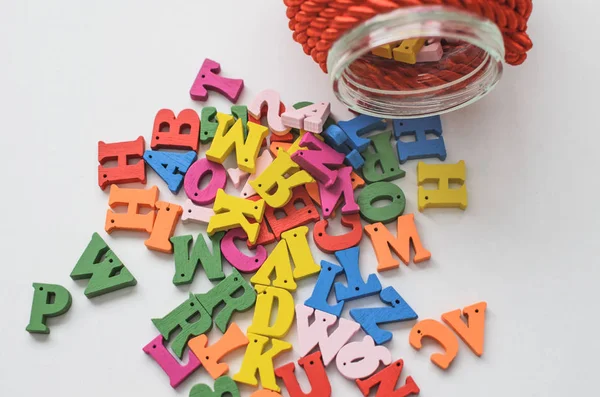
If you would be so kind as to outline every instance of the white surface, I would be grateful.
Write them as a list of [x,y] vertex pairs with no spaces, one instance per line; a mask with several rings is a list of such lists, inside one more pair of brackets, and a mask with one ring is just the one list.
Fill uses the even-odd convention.
[[[202,104],[190,100],[187,92],[204,57],[220,61],[225,76],[244,78],[246,86],[239,103],[247,103],[260,90],[271,87],[281,92],[286,104],[302,100],[329,100],[338,119],[350,116],[330,93],[327,78],[292,39],[281,0],[161,1],[0,1],[0,112],[3,130],[2,254],[0,396],[186,396],[194,383],[212,382],[202,369],[174,392],[158,366],[140,349],[157,334],[149,319],[162,316],[184,300],[188,291],[202,292],[211,287],[201,271],[190,288],[172,286],[173,258],[146,250],[142,235],[117,233],[107,238],[103,230],[108,191],[102,192],[96,184],[97,140],[122,141],[142,135],[149,141],[154,115],[161,108],[201,110]],[[594,389],[598,354],[598,243],[597,108],[596,94],[600,83],[597,24],[598,2],[581,0],[572,3],[537,1],[529,26],[536,46],[524,66],[508,69],[496,92],[469,108],[443,117],[449,163],[464,158],[468,168],[469,208],[465,211],[428,211],[415,217],[424,243],[434,255],[432,261],[380,275],[384,285],[394,285],[423,319],[485,299],[488,303],[484,357],[477,359],[461,341],[459,355],[448,372],[442,372],[428,360],[437,347],[431,344],[418,353],[408,345],[409,324],[391,325],[395,337],[390,344],[394,358],[405,358],[405,373],[413,376],[425,396],[546,396],[582,395]],[[89,301],[83,294],[85,282],[73,282],[68,275],[94,232],[98,230],[138,279],[138,286]],[[73,294],[73,306],[66,316],[50,320],[51,334],[46,338],[25,333],[32,297],[31,282],[59,283]],[[416,212],[416,161],[406,164],[407,176],[398,182],[408,198],[406,213]],[[360,396],[359,390],[331,367],[328,372],[336,395]],[[362,274],[374,271],[376,263],[367,237],[362,243]],[[184,192],[174,198],[150,168],[148,186],[159,185],[162,199],[184,203]],[[301,281],[296,302],[308,298],[314,281]],[[226,112],[229,103],[217,94],[211,94],[208,104]],[[177,235],[205,231],[201,225],[179,225]],[[242,356],[239,352],[228,359],[235,374]],[[237,314],[234,319],[245,329],[252,316]],[[279,366],[299,357],[290,353],[277,361]],[[295,326],[287,339],[296,342]],[[314,249],[317,259],[329,257]],[[241,387],[244,396],[254,389]]]

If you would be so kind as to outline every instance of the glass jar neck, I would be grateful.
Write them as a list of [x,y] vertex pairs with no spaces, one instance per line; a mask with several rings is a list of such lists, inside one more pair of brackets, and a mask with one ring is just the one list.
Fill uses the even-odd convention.
[[[378,15],[357,26],[338,39],[329,51],[327,64],[333,89],[339,100],[356,112],[384,118],[415,118],[436,115],[459,109],[480,99],[493,89],[502,75],[504,56],[504,44],[502,35],[496,23],[473,14],[445,6],[405,7],[385,14]],[[446,46],[443,59],[435,63],[420,63],[410,65],[378,58],[372,55],[372,50],[385,45],[422,37],[428,40],[442,40],[446,43],[461,43]]]

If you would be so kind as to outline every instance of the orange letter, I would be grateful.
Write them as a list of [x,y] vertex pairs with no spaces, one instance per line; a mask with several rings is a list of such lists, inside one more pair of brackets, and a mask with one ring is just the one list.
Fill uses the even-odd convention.
[[173,253],[173,246],[169,239],[173,236],[177,223],[183,212],[182,207],[176,204],[160,201],[156,202],[157,213],[154,225],[150,237],[145,241],[145,245],[150,249],[166,253]]
[[445,350],[445,354],[437,353],[432,354],[430,358],[432,362],[442,369],[447,369],[458,353],[458,341],[456,337],[451,331],[438,321],[429,319],[418,322],[414,327],[413,327],[409,336],[409,342],[412,347],[418,350],[422,347],[421,341],[423,337],[430,337],[437,341]]
[[229,371],[229,366],[225,363],[218,362],[222,357],[236,349],[248,344],[247,338],[236,323],[231,323],[224,335],[215,343],[207,348],[208,338],[203,334],[192,339],[187,343],[194,355],[196,355],[212,378],[216,379]]
[[148,207],[154,210],[159,193],[158,187],[154,186],[148,190],[142,189],[136,189],[122,188],[112,184],[109,197],[109,205],[112,209],[118,206],[128,206],[127,213],[116,213],[109,209],[107,212],[105,227],[106,232],[110,234],[114,230],[119,229],[152,232],[155,218],[155,211],[151,211],[146,214],[139,214],[139,207]]
[[467,319],[467,326],[462,320],[460,316],[461,313],[459,309],[442,314],[443,321],[462,339],[477,356],[483,355],[484,341],[485,313],[487,306],[487,302],[480,302],[463,309],[463,314]]
[[414,214],[410,214],[398,217],[397,224],[397,239],[392,235],[382,223],[377,223],[365,226],[365,231],[370,238],[375,251],[378,262],[377,271],[383,271],[399,267],[399,262],[394,259],[391,254],[392,249],[407,266],[410,262],[410,251],[411,243],[415,253],[413,260],[415,264],[431,259],[431,253],[423,247],[414,222]]

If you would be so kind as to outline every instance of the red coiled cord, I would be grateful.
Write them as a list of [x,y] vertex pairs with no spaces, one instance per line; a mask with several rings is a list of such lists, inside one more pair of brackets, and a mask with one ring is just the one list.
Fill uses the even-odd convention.
[[[506,52],[505,61],[512,65],[518,65],[524,62],[527,57],[527,53],[532,47],[532,43],[526,31],[528,19],[532,10],[532,0],[283,0],[287,7],[287,15],[290,20],[289,26],[293,33],[294,40],[301,44],[306,54],[311,55],[326,73],[327,53],[335,41],[348,30],[378,14],[388,12],[403,7],[430,5],[442,5],[462,9],[487,18],[495,22],[503,34]],[[419,87],[429,84],[421,81],[410,81],[411,77],[402,73],[403,82],[390,81],[390,75],[380,73],[380,86],[398,85]],[[448,72],[464,75],[466,66],[456,62]],[[369,78],[374,78],[372,73]]]

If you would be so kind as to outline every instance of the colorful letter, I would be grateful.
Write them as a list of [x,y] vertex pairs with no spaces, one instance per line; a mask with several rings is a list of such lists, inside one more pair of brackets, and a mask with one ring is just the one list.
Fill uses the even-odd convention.
[[[194,295],[190,293],[189,298],[164,317],[159,319],[152,319],[152,322],[166,340],[170,341],[173,352],[180,358],[182,358],[184,350],[190,338],[204,333],[210,330],[212,326],[212,320],[210,315]],[[172,333],[178,329],[181,331],[171,340],[169,339]],[[197,318],[194,322],[188,322],[192,317]]]
[[[398,119],[393,121],[394,134],[397,139],[397,150],[400,163],[402,164],[409,160],[429,158],[437,158],[443,162],[447,157],[442,131],[441,120],[439,116],[418,119]],[[414,136],[414,141],[404,142],[401,138],[405,136]],[[427,134],[433,134],[437,139],[427,139]]]
[[159,335],[143,348],[143,351],[151,356],[169,377],[171,387],[175,388],[198,368],[200,367],[200,362],[196,356],[192,352],[188,352],[188,363],[185,365],[181,365],[171,354],[164,345],[164,340],[162,335]]
[[381,362],[385,365],[390,364],[392,360],[390,351],[385,346],[376,346],[373,340],[370,336],[365,336],[361,342],[352,342],[344,346],[339,352],[336,358],[336,365],[341,374],[348,379],[358,379],[366,377],[374,373],[377,369]]
[[210,346],[207,346],[209,338],[205,335],[200,335],[192,339],[188,342],[188,346],[193,353],[200,361],[212,378],[216,379],[229,371],[229,366],[225,363],[219,363],[219,360],[229,353],[248,344],[247,338],[236,323],[231,323],[228,329],[218,341]]
[[[189,169],[184,180],[184,189],[188,198],[192,200],[195,205],[207,205],[214,202],[219,189],[224,189],[227,182],[227,177],[226,172],[223,166],[217,163],[212,162],[205,158],[203,158],[196,161]],[[201,181],[206,175],[210,175],[210,181],[207,186],[201,189],[200,186]]]
[[[462,160],[455,164],[427,164],[423,162],[419,162],[417,166],[418,198],[419,212],[427,208],[458,208],[465,210],[468,206],[466,183],[466,169],[465,162]],[[426,183],[438,183],[438,188],[434,190],[427,190],[421,185]],[[460,188],[450,188],[450,183],[460,184]]]
[[279,392],[280,388],[277,385],[274,373],[273,359],[283,351],[291,350],[292,346],[290,343],[276,339],[271,339],[272,347],[268,350],[263,352],[264,347],[270,339],[270,338],[256,334],[248,333],[247,336],[250,342],[248,346],[239,372],[232,377],[234,381],[254,386],[258,386],[258,381],[255,373],[260,372],[261,387]]
[[94,233],[90,242],[76,264],[70,276],[73,280],[90,279],[84,293],[89,298],[95,297],[137,284],[136,279],[97,233]]
[[[207,229],[208,234],[212,236],[214,233],[229,230],[235,228],[242,227],[248,236],[248,240],[251,244],[255,243],[258,237],[260,226],[259,224],[262,220],[265,208],[265,200],[260,200],[255,202],[228,195],[220,188],[217,193],[216,200],[213,209],[215,214],[210,220]],[[246,217],[252,217],[257,223],[250,223]]]
[[331,397],[331,386],[324,366],[322,361],[320,352],[316,352],[308,356],[299,359],[298,363],[305,371],[312,390],[308,393],[303,392],[295,375],[295,364],[292,362],[276,369],[275,372],[276,376],[282,379],[288,392],[291,397]]
[[[127,164],[130,160],[143,158],[145,142],[141,135],[134,141],[121,142],[108,144],[102,141],[98,141],[98,162],[100,163],[98,167],[98,183],[103,191],[109,184],[140,182],[145,185],[146,179],[145,165],[143,161],[139,161],[135,164]],[[105,167],[104,164],[109,161],[117,160],[117,167]]]
[[[254,189],[265,201],[270,206],[274,208],[278,208],[282,207],[289,202],[292,197],[292,189],[298,186],[315,181],[306,171],[300,170],[299,165],[292,161],[289,153],[280,150],[279,154],[263,173],[254,180],[249,183]],[[288,178],[285,174],[291,174]],[[273,188],[277,190],[272,192]]]
[[356,382],[363,395],[366,397],[370,395],[370,390],[377,385],[378,385],[377,391],[375,397],[406,397],[419,394],[420,390],[419,388],[411,376],[408,376],[404,385],[396,389],[396,385],[400,377],[403,367],[403,360],[399,359],[374,375],[366,379],[357,379]]
[[[280,339],[283,338],[287,333],[291,327],[294,317],[294,300],[290,292],[285,289],[260,285],[256,285],[257,297],[253,320],[247,332]],[[277,311],[273,322],[271,318],[275,298],[277,301]]]
[[[195,152],[198,150],[199,140],[200,120],[197,113],[192,109],[186,109],[180,112],[177,118],[171,109],[162,109],[157,114],[154,121],[151,144],[151,148],[155,150],[163,148],[189,150]],[[189,127],[189,133],[185,134],[183,130]]]
[[256,169],[256,160],[262,143],[269,133],[268,128],[252,122],[248,122],[248,132],[247,137],[245,137],[243,124],[240,118],[232,125],[234,117],[219,113],[218,115],[220,122],[210,147],[206,154],[206,158],[211,161],[222,164],[235,148],[238,167],[243,171],[250,173],[254,173]]
[[143,231],[151,233],[153,228],[156,214],[155,211],[151,211],[146,214],[139,214],[140,207],[145,207],[153,210],[158,199],[159,191],[156,185],[147,190],[143,189],[135,189],[121,188],[117,185],[113,185],[110,190],[109,201],[109,205],[112,209],[118,206],[128,206],[127,213],[116,213],[109,209],[106,216],[105,229],[109,235],[112,231],[120,229],[128,230]]
[[174,194],[178,194],[184,180],[184,176],[193,162],[196,161],[197,155],[195,151],[190,151],[182,154],[180,153],[166,152],[147,150],[144,154],[144,160],[167,184],[169,190]]
[[[236,311],[242,312],[251,308],[254,304],[256,300],[256,293],[250,284],[245,281],[238,271],[234,268],[231,275],[227,277],[209,291],[201,294],[196,294],[196,298],[211,315],[214,319],[214,323],[221,332],[225,333],[232,315]],[[238,297],[232,296],[239,290],[243,290],[242,294]],[[220,311],[215,316],[215,308],[221,307]]]
[[413,259],[414,263],[418,263],[431,259],[431,253],[421,245],[421,241],[414,222],[414,214],[408,214],[397,218],[397,237],[394,237],[382,223],[377,223],[365,226],[365,231],[371,240],[378,262],[377,272],[398,268],[399,262],[392,257],[391,252],[393,250],[407,266],[410,262],[410,248],[413,248],[415,253]]
[[29,324],[27,325],[26,330],[31,333],[49,334],[50,330],[46,324],[47,317],[56,317],[66,313],[71,308],[72,298],[68,290],[61,286],[52,284],[33,283],[34,294]]
[[356,308],[350,310],[350,315],[355,321],[359,323],[365,332],[373,338],[376,344],[382,344],[388,342],[392,337],[392,333],[382,329],[377,325],[386,323],[413,320],[418,317],[414,311],[404,300],[392,286],[382,289],[380,296],[381,300],[391,306],[383,308]]
[[199,233],[194,244],[190,255],[190,248],[193,242],[193,237],[190,235],[172,237],[171,241],[173,245],[174,251],[175,273],[173,279],[173,284],[177,285],[188,284],[192,282],[198,265],[201,264],[205,272],[208,279],[212,281],[223,279],[225,277],[222,266],[220,243],[224,233],[218,233],[208,238],[212,245],[212,254],[209,250],[203,234]]
[[244,83],[242,79],[236,79],[226,78],[219,75],[220,71],[220,64],[210,59],[205,59],[190,90],[190,95],[193,100],[200,101],[206,101],[208,98],[208,93],[207,88],[218,92],[228,98],[231,102],[236,103],[244,86]]
[[[339,323],[335,331],[329,335],[328,331],[338,320],[337,316],[311,308],[300,303],[296,307],[296,315],[298,334],[298,353],[302,356],[307,355],[317,344],[322,355],[323,361],[326,367],[333,360],[338,352],[352,337],[360,329],[360,325],[356,322],[339,317]],[[309,326],[309,318],[314,313],[314,322]]]
[[179,219],[181,216],[183,211],[182,207],[176,204],[160,201],[156,202],[157,212],[153,228],[149,238],[145,241],[145,245],[150,249],[165,253],[173,253],[173,248],[170,239],[173,235]]

